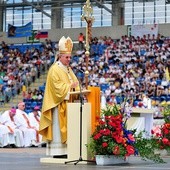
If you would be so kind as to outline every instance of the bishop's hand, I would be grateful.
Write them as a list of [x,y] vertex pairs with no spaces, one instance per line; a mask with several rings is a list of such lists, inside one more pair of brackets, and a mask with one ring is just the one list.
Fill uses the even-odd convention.
[[74,89],[78,86],[78,82],[74,82],[71,84],[71,88]]

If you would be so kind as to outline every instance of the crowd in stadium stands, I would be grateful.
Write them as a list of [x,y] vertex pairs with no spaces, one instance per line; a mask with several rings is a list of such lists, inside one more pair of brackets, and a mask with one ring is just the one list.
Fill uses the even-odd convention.
[[[169,101],[170,87],[166,75],[166,69],[169,69],[170,59],[169,61],[170,46],[169,39],[159,35],[157,37],[149,35],[145,35],[147,36],[134,38],[135,37],[122,36],[121,39],[114,40],[110,37],[101,37],[99,38],[95,37],[91,40],[90,49],[90,54],[88,70],[90,71],[89,80],[89,85],[96,86],[100,86],[102,91],[104,92],[108,102],[117,96],[123,95],[125,96],[129,95],[135,97],[135,99],[141,99],[142,92],[146,94],[151,98],[160,102],[164,100]],[[6,100],[20,91],[24,85],[28,85],[33,81],[40,76],[40,72],[44,69],[45,65],[49,67],[54,60],[54,57],[57,50],[57,43],[53,44],[51,41],[46,39],[44,44],[43,44],[38,48],[26,49],[23,51],[15,48],[11,49],[11,47],[2,42],[2,49],[0,52],[0,63],[1,71],[0,75],[1,93],[5,93]],[[86,63],[84,50],[78,50],[75,56],[73,56],[72,65],[73,69],[78,68],[76,71],[79,78],[83,80],[84,76],[83,71],[86,70]],[[83,86],[86,82],[82,82]],[[118,96],[117,100],[121,100]],[[78,69],[82,71],[78,71]]]
[[[113,103],[121,104],[127,97],[129,104],[135,107],[147,107],[143,102],[143,96],[152,100],[152,105],[155,109],[156,117],[160,114],[161,110],[160,103],[165,102],[170,103],[170,85],[169,81],[170,63],[170,39],[159,35],[156,37],[153,35],[146,35],[141,38],[139,37],[128,36],[124,35],[119,39],[115,40],[110,37],[95,37],[91,39],[90,48],[90,54],[88,64],[89,77],[88,78],[90,86],[99,86],[107,103]],[[25,111],[28,114],[33,111],[37,105],[41,110],[45,83],[37,89],[33,91],[28,86],[39,77],[43,71],[48,69],[53,62],[58,48],[57,42],[51,42],[47,38],[43,44],[29,46],[9,45],[4,42],[1,43],[0,54],[0,103],[9,102],[13,96],[22,92],[23,98],[23,102],[26,104]],[[85,77],[84,79],[87,63],[85,52],[85,48],[83,49],[77,49],[75,54],[73,56],[71,66],[76,73],[83,87],[85,87]]]
[[37,48],[33,47],[29,49],[25,49],[25,51],[23,51],[18,48],[14,48],[14,46],[10,46],[2,42],[1,46],[0,55],[0,103],[7,102],[14,96],[22,91],[23,91],[24,94],[24,87],[27,86],[27,87],[32,83],[30,82],[34,82],[37,77],[38,79],[40,75],[43,70],[49,67],[51,63],[51,59],[54,58],[54,52],[52,52],[52,48],[50,46],[48,40],[46,43],[42,45]]
[[[121,103],[125,97],[131,98],[128,100],[133,102],[133,106],[138,107],[143,107],[141,102],[142,100],[142,94],[144,94],[152,100],[152,105],[157,109],[159,109],[158,105],[162,102],[170,102],[170,86],[169,82],[170,62],[170,39],[159,35],[156,37],[153,35],[146,35],[141,38],[139,37],[136,38],[132,36],[122,36],[119,40],[114,40],[110,37],[93,38],[91,42],[91,48],[88,69],[90,72],[89,81],[90,79],[89,85],[96,86],[100,86],[105,95],[107,102],[112,102],[116,98],[116,103]],[[86,59],[85,55],[82,51],[78,51],[76,56],[73,57],[73,62],[72,64],[73,68],[77,68],[86,71]],[[80,70],[78,75],[81,80],[84,75]]]

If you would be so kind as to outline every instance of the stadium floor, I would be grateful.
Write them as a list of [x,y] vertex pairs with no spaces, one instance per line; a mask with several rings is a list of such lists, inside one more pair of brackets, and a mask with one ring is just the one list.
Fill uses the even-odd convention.
[[76,165],[69,163],[71,164],[51,164],[41,163],[39,159],[45,156],[45,148],[39,148],[17,148],[13,149],[5,148],[0,148],[0,170],[97,170],[115,170],[165,170],[170,170],[170,156],[163,156],[163,159],[167,162],[163,164],[157,164],[150,161],[144,161],[142,160],[138,157],[131,157],[128,164],[121,165],[107,166],[98,166],[94,164],[83,164],[79,163]]

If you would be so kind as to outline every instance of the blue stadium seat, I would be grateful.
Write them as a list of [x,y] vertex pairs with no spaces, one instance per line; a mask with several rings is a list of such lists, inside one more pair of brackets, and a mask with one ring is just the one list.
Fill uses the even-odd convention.
[[153,96],[150,97],[151,100],[155,100],[155,97]]
[[157,97],[156,95],[155,100],[160,102],[161,100],[161,99],[158,95]]
[[25,98],[24,97],[23,102],[27,103],[28,102],[32,102],[32,99],[29,99]]
[[34,110],[31,109],[25,109],[25,112],[28,114]]
[[156,81],[156,85],[161,85],[162,80],[158,79]]
[[121,104],[122,103],[124,99],[123,100],[123,96],[116,96],[116,98],[117,104]]
[[35,101],[34,100],[31,104],[31,107],[33,110],[36,105],[37,107],[37,102]]
[[100,87],[103,92],[105,92],[105,91],[109,86],[109,84],[100,84]]
[[138,106],[139,101],[137,100],[135,100],[133,104],[134,107]]
[[166,99],[167,102],[170,101],[170,96],[167,96]]
[[166,101],[167,97],[165,96],[160,96],[160,101],[163,102],[161,101]]
[[39,86],[39,90],[44,92],[45,90],[45,86],[43,85],[41,86]]

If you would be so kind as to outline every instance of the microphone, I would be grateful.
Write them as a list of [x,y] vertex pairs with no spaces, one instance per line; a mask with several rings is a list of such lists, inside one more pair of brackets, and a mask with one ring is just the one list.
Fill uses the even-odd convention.
[[[85,104],[84,103],[84,101],[82,91],[81,83],[82,83],[80,79],[81,79],[81,75],[80,78],[78,75],[77,77],[79,82],[80,94],[79,96],[81,105]],[[74,66],[75,67],[71,67],[71,69],[77,71],[77,72],[81,72],[83,75],[84,77],[85,72],[82,70]],[[82,108],[81,107],[81,109],[82,109]]]
[[84,74],[86,73],[82,70],[77,68],[77,70]]
[[76,67],[71,67],[72,69],[80,72],[84,74],[86,73],[83,71],[83,70]]

